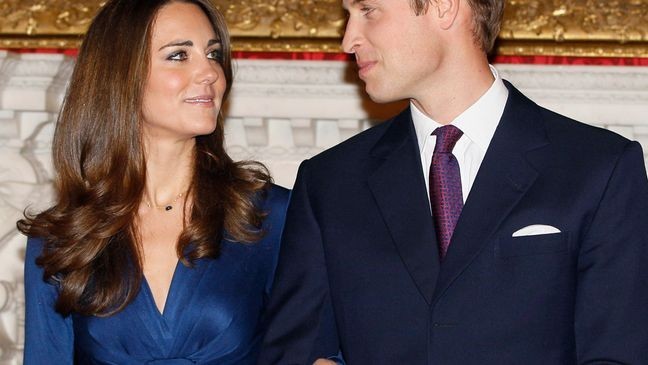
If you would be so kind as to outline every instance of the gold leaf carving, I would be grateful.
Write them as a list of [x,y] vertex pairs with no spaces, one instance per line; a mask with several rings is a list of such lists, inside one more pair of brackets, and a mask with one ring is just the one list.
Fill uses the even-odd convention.
[[648,41],[648,2],[644,0],[528,0],[508,0],[500,38],[507,39],[551,40],[559,42],[589,40],[627,42]]
[[0,5],[0,30],[3,35],[28,35],[32,36],[43,35],[78,35],[84,32],[95,14],[105,1],[95,0],[78,1],[70,0],[1,0]]
[[341,0],[212,0],[224,14],[235,36],[268,36],[272,38],[287,37],[339,37],[343,29],[345,16],[340,5]]
[[[648,0],[507,0],[503,25],[497,52],[501,54],[538,54],[648,57]],[[313,51],[340,52],[339,43],[344,29],[345,17],[340,0],[211,0],[225,15],[230,28],[235,49],[251,51]],[[80,39],[92,18],[106,0],[0,0],[0,47],[54,47],[59,48],[78,47]]]

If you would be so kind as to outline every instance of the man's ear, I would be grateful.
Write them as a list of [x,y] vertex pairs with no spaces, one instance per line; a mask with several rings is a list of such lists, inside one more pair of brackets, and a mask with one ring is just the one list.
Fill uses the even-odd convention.
[[454,23],[457,17],[461,0],[433,0],[431,3],[431,7],[434,14],[437,18],[442,29],[449,29]]

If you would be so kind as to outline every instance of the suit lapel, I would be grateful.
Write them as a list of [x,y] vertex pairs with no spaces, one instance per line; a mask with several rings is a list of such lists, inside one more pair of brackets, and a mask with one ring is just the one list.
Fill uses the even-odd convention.
[[368,180],[370,189],[395,243],[401,258],[420,292],[427,302],[431,303],[439,268],[437,245],[421,165],[419,151],[409,108],[389,122],[391,124],[381,139],[372,149],[372,157],[378,165]]
[[528,154],[548,143],[537,106],[520,93],[507,82],[509,97],[502,117],[487,151],[458,222],[447,254],[442,265],[434,296],[436,301],[470,263],[479,252],[504,219],[532,185],[539,174],[527,160]]

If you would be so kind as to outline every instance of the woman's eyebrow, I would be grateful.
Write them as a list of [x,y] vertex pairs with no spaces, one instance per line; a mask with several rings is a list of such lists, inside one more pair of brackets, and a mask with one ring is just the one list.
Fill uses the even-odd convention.
[[161,50],[168,47],[181,46],[193,46],[193,42],[189,40],[185,41],[173,41],[159,48],[159,50]]

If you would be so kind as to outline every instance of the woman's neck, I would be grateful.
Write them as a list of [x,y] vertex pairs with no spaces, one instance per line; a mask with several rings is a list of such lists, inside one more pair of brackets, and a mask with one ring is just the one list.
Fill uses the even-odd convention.
[[167,205],[179,199],[180,194],[185,195],[188,189],[193,173],[195,141],[193,138],[189,140],[180,142],[156,141],[146,141],[146,147],[145,151],[147,176],[144,194],[144,202],[148,205],[159,207]]

